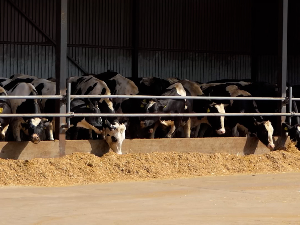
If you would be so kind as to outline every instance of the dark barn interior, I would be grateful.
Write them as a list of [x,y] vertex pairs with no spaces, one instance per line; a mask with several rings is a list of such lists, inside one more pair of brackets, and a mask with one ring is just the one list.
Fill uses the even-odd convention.
[[[277,82],[279,17],[278,0],[137,0],[68,0],[68,75],[80,75],[84,73],[100,73],[107,70],[117,71],[125,76],[152,77],[178,77],[203,82],[219,79],[252,79],[258,81],[267,81],[273,83]],[[56,16],[56,1],[50,0],[0,0],[0,68],[1,76],[8,77],[16,73],[23,73],[45,78],[55,76]],[[299,15],[300,2],[296,0],[290,0],[288,18],[288,81],[293,84],[300,84],[300,79],[298,75],[300,68],[300,48]]]
[[[298,73],[300,69],[300,34],[298,27],[300,2],[295,0],[138,0],[16,0],[0,0],[0,77],[9,77],[13,74],[22,73],[42,78],[56,77],[56,94],[66,95],[66,77],[87,74],[97,74],[110,70],[116,71],[126,77],[151,77],[188,79],[193,81],[204,82],[222,79],[229,79],[263,81],[278,85],[278,97],[286,98],[286,81],[294,86],[300,84]],[[65,106],[57,101],[56,113],[66,113]],[[60,130],[61,125],[65,124],[65,117],[59,117],[56,123],[56,131]],[[278,112],[286,112],[285,102],[278,102]],[[63,140],[64,132],[57,132],[56,139]],[[280,126],[286,117],[282,116],[277,118]]]

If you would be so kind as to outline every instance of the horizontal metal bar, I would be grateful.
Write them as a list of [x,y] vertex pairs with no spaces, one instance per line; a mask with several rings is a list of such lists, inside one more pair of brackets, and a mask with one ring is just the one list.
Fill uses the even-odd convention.
[[292,101],[300,101],[300,98],[292,98]]
[[1,96],[0,99],[62,99],[65,97],[62,95],[36,95],[32,96]]
[[297,114],[293,113],[144,113],[128,114],[120,113],[106,114],[102,113],[88,114],[81,114],[77,113],[71,116],[76,117],[86,117],[90,116],[111,117],[188,117],[209,116],[294,116]]
[[70,98],[126,98],[145,99],[199,99],[218,100],[278,100],[285,100],[285,98],[279,97],[231,97],[203,96],[159,96],[139,95],[71,95]]
[[[70,97],[74,99],[75,98],[125,98],[146,99],[199,99],[220,100],[283,100],[286,98],[274,97],[218,97],[202,96],[204,97],[196,96],[157,96],[137,95],[71,95]],[[1,96],[0,99],[63,99],[65,95],[35,95],[33,96]],[[294,98],[291,100],[300,101],[300,98]]]
[[108,114],[106,113],[89,113],[85,114],[79,113],[74,113],[70,112],[72,113],[65,113],[59,114],[60,113],[55,113],[25,114],[0,114],[0,118],[3,117],[98,117],[96,116],[103,117],[188,117],[209,116],[300,116],[300,113],[246,113],[164,113],[166,114],[160,113],[144,113],[146,114],[140,113],[133,114],[115,113]]

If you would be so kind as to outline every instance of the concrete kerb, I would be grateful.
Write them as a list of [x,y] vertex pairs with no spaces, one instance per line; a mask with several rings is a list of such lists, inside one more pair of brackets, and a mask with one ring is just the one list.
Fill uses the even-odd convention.
[[[134,139],[130,140],[126,139],[123,143],[122,150],[123,153],[139,153],[162,152],[196,152],[212,154],[215,153],[227,153],[239,155],[258,154],[264,154],[271,151],[256,138],[236,137],[215,137],[213,138],[188,138],[190,139],[183,138],[161,139]],[[34,144],[30,142],[0,142],[0,158],[9,159],[20,159],[27,160],[35,158],[54,158],[59,157],[59,141],[55,140],[56,141],[43,141],[38,144]],[[66,155],[76,152],[81,152],[90,153],[101,156],[110,150],[107,144],[104,140],[66,140]],[[274,137],[274,142],[277,149],[285,148],[290,141],[288,138],[284,139],[285,138]]]

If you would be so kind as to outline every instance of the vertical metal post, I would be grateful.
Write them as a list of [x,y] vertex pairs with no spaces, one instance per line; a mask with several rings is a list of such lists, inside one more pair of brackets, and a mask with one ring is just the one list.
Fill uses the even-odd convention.
[[[292,111],[292,88],[290,85],[289,90],[289,113],[293,112]],[[292,116],[289,116],[289,121],[288,121],[291,126],[292,124]]]
[[132,77],[138,77],[138,46],[139,46],[138,42],[139,38],[138,31],[138,22],[139,18],[138,13],[139,4],[138,6],[139,0],[132,0]]
[[251,5],[252,3],[251,14],[251,80],[255,82],[258,81],[258,57],[256,48],[257,44],[257,35],[256,31],[257,27],[257,20],[256,16],[257,10],[257,1],[253,0],[252,0]]
[[[70,113],[70,103],[71,99],[70,101],[71,89],[71,84],[67,79],[67,96],[66,94],[67,100],[66,98],[67,102],[66,100],[67,109],[67,113]],[[70,126],[70,117],[67,117],[67,127],[69,130]]]
[[[67,67],[67,5],[68,0],[56,0],[56,44],[57,42],[55,54],[56,53],[55,67],[56,79],[56,94],[66,95],[66,89]],[[56,118],[55,125],[56,134],[56,138],[59,139],[59,150],[60,156],[65,155],[65,131],[62,127],[65,125],[66,121],[65,117],[59,117],[61,118]],[[56,101],[56,113],[66,113],[66,105],[61,101]]]
[[[277,78],[278,90],[278,96],[281,97],[286,97],[286,92],[287,70],[287,37],[288,15],[288,0],[280,0],[278,1],[279,5],[279,11],[278,16],[279,14],[278,27],[278,74]],[[280,102],[279,108],[279,112],[285,113],[286,111],[286,104],[282,102]],[[278,119],[277,123],[278,127],[281,127],[282,122],[286,121],[285,120],[285,116],[280,116],[282,117]]]

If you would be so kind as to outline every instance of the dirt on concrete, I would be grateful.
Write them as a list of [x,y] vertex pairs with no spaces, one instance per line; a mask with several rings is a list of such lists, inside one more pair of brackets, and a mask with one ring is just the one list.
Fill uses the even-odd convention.
[[237,174],[250,174],[271,173],[294,172],[300,171],[300,152],[292,142],[286,150],[280,150],[261,155],[249,155],[243,156],[220,153],[213,154],[173,152],[157,153],[132,153],[121,155],[110,152],[101,157],[86,153],[74,153],[61,158],[21,160],[0,159],[0,186],[62,186],[97,183],[103,183],[128,180],[168,179],[185,177],[208,176],[213,176]]

